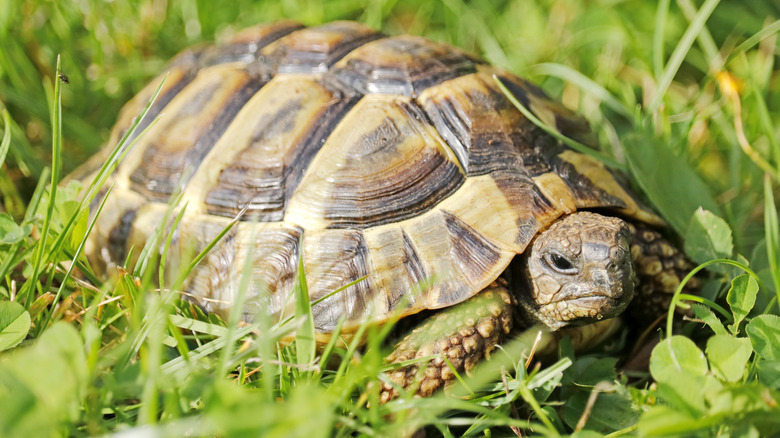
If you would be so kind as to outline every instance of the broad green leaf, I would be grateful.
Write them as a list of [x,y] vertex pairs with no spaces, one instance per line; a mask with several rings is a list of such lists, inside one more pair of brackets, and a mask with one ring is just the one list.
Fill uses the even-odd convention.
[[631,172],[642,189],[647,195],[652,203],[669,222],[679,234],[684,234],[694,212],[700,207],[718,214],[718,207],[708,188],[684,157],[676,156],[664,141],[655,137],[651,132],[636,132],[624,136],[621,140]]
[[728,333],[720,320],[711,309],[699,303],[694,303],[692,306],[694,313],[697,318],[701,320],[711,328],[715,334],[721,334],[726,335]]
[[29,347],[13,350],[0,364],[0,430],[7,436],[61,436],[68,427],[76,428],[85,400],[87,377],[86,359],[84,345],[76,329],[69,323],[59,322],[54,324],[48,329]]
[[649,365],[652,376],[659,382],[668,381],[681,374],[691,376],[696,376],[705,375],[708,370],[707,362],[703,352],[697,347],[695,343],[686,337],[680,336],[673,336],[660,342],[652,351]]
[[593,356],[589,356],[576,360],[573,364],[564,374],[562,379],[563,387],[561,391],[562,398],[566,398],[582,390],[583,385],[588,386],[594,386],[600,382],[606,381],[609,382],[617,380],[617,375],[615,368],[617,362],[617,358],[600,358]]
[[17,243],[21,241],[31,233],[32,229],[32,225],[28,224],[21,226],[17,225],[13,219],[7,214],[0,214],[0,245],[8,245]]
[[[625,388],[618,385],[605,385],[607,390],[611,386],[614,392],[602,392],[598,393],[595,403],[587,417],[586,428],[602,433],[606,433],[625,428],[636,423],[641,412],[632,405],[630,396]],[[564,421],[572,428],[576,427],[586,408],[592,390],[598,390],[583,386],[583,390],[568,399],[561,411],[561,415]]]
[[780,361],[772,360],[772,361],[761,359],[756,362],[756,366],[758,375],[758,380],[765,385],[774,389],[780,389]]
[[719,334],[711,337],[707,342],[706,350],[705,351],[712,370],[717,376],[726,381],[735,382],[741,379],[746,370],[746,365],[753,351],[749,338],[739,338],[729,335]]
[[731,283],[731,287],[727,295],[727,301],[733,314],[734,320],[733,324],[729,325],[730,331],[734,334],[738,333],[740,323],[748,314],[753,307],[755,303],[758,290],[758,285],[755,279],[747,274],[743,274],[734,278]]
[[685,251],[692,259],[698,263],[703,263],[713,259],[722,258],[728,258],[732,255],[733,249],[733,242],[731,229],[725,221],[710,211],[699,208],[695,212],[689,223],[685,234],[686,238],[685,243]]
[[[723,432],[730,431],[730,434],[716,434],[720,436],[744,437],[745,426],[752,426],[757,428],[761,437],[776,437],[780,429],[780,424],[777,420],[780,409],[775,401],[778,399],[778,394],[774,393],[764,386],[750,382],[743,384],[732,384],[724,385],[720,388],[705,389],[708,395],[708,415],[711,420],[719,420],[712,426],[719,427],[726,426]],[[714,432],[708,436],[715,436]]]
[[703,389],[705,386],[707,377],[714,379],[712,376],[696,375],[695,376],[681,373],[666,375],[665,381],[657,381],[657,396],[665,401],[664,402],[676,408],[685,412],[693,418],[699,418],[706,410],[705,395]]
[[679,409],[663,404],[657,404],[642,414],[638,423],[638,430],[642,436],[668,436],[678,434],[683,430],[694,428],[697,420]]
[[763,358],[769,360],[780,360],[780,316],[765,314],[754,318],[747,324],[746,331],[756,353]]
[[23,306],[15,302],[9,301],[0,301],[0,351],[4,351],[17,345],[26,337],[30,329],[31,319],[29,314]]

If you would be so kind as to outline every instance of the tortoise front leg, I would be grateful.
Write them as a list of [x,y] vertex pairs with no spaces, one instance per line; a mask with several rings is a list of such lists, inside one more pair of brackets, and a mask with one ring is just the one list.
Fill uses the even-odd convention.
[[[424,321],[408,335],[396,345],[395,349],[385,360],[390,363],[398,363],[412,359],[430,356],[437,356],[427,363],[411,365],[390,372],[389,377],[398,386],[411,391],[415,382],[419,366],[425,366],[424,376],[416,389],[416,395],[429,396],[455,378],[454,372],[468,374],[482,358],[487,358],[496,346],[506,338],[513,326],[513,310],[514,300],[507,289],[503,280],[499,280],[467,301],[443,310]],[[380,402],[385,403],[398,395],[396,388],[389,383],[385,383],[381,389]]]
[[[523,330],[532,327],[521,327],[521,322],[516,320],[518,308],[512,293],[508,290],[504,279],[500,278],[490,286],[469,300],[441,311],[423,321],[396,345],[395,349],[386,359],[386,363],[399,363],[404,361],[433,356],[430,361],[403,367],[390,372],[388,376],[393,383],[386,383],[381,387],[380,402],[385,403],[399,395],[396,386],[425,397],[429,396],[455,379],[455,372],[469,374],[480,361],[488,358],[495,347],[518,333],[511,333],[514,327]],[[560,338],[569,337],[575,351],[587,351],[612,336],[621,326],[620,318],[611,318],[584,326],[568,327],[555,331],[540,325],[533,328],[542,332],[534,346],[536,354],[542,357],[552,357],[556,355]],[[420,365],[426,367],[421,378],[417,378]]]

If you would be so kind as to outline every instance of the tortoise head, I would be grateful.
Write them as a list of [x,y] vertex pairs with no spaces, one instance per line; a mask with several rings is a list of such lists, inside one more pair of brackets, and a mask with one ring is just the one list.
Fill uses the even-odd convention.
[[538,235],[532,244],[526,258],[525,274],[530,284],[530,290],[518,298],[528,317],[535,319],[553,329],[557,329],[567,325],[577,325],[615,316],[624,311],[634,294],[635,274],[630,249],[631,236],[628,225],[622,220],[589,212],[576,212],[559,220]]

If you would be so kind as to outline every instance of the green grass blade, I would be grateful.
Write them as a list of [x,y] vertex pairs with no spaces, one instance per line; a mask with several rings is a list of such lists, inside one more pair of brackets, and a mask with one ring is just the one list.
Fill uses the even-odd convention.
[[669,12],[669,8],[670,0],[660,0],[657,7],[653,37],[653,70],[655,77],[661,77],[664,69],[664,35],[666,19]]
[[775,290],[778,304],[780,304],[780,262],[778,259],[778,251],[780,251],[780,226],[778,223],[778,216],[776,206],[774,200],[774,193],[772,189],[772,180],[767,174],[764,179],[764,220],[767,255],[769,267]]
[[[720,71],[723,67],[723,60],[715,43],[712,36],[706,26],[702,26],[701,30],[697,34],[697,39],[709,63],[709,72],[712,73]],[[677,0],[677,4],[681,9],[686,18],[692,22],[696,19],[696,11],[695,7],[690,0]]]
[[[295,342],[297,353],[296,359],[299,365],[309,364],[313,363],[316,351],[315,338],[315,330],[311,305],[306,280],[305,270],[303,260],[303,252],[299,249],[298,262],[298,271],[297,280],[295,288],[295,313],[297,325]],[[299,248],[303,248],[302,241],[299,244]]]
[[[142,278],[147,276],[153,264],[156,254],[157,248],[162,237],[166,232],[169,222],[182,197],[181,192],[172,196],[165,213],[160,223],[147,241],[140,253],[133,272],[133,276]],[[181,208],[186,209],[186,205]]]
[[715,310],[723,316],[727,321],[732,318],[731,313],[723,307],[713,301],[699,296],[681,293],[679,296],[679,300],[685,300],[694,302],[702,304],[707,306]]
[[[61,81],[57,78],[54,79],[54,92],[52,100],[51,120],[52,130],[52,168],[48,204],[39,242],[38,242],[32,274],[24,285],[19,295],[19,300],[25,300],[29,305],[33,297],[33,290],[38,281],[38,277],[41,267],[44,262],[44,256],[48,237],[54,212],[57,189],[61,164],[62,144],[62,132],[61,117],[62,113],[61,96]],[[61,59],[58,54],[56,66],[56,71],[61,71]]]
[[[83,251],[89,236],[106,202],[109,193],[114,189],[112,185],[108,190],[106,197],[104,197],[95,214],[88,224],[86,233],[79,245],[73,258],[73,260],[79,259]],[[61,280],[60,286],[58,289],[53,302],[58,303],[61,296],[74,268],[76,267],[76,263],[70,263],[64,276]],[[39,334],[41,334],[48,326],[55,309],[53,306],[51,310],[47,315],[43,324],[40,325]]]
[[221,337],[226,335],[227,329],[218,325],[197,320],[190,318],[186,318],[182,316],[173,314],[168,317],[171,324],[179,328],[187,330],[201,333],[217,337]]
[[[34,214],[38,207],[45,191],[49,174],[49,168],[44,168],[39,179],[30,201],[22,223],[30,223],[33,219]],[[19,257],[23,256],[28,251],[35,251],[37,248],[33,246],[19,254],[19,250],[22,248],[23,242],[12,245],[6,253],[7,255],[0,266],[0,278],[4,278],[10,272],[11,268],[19,262]]]
[[684,33],[668,61],[661,77],[657,78],[657,84],[655,93],[646,107],[649,113],[655,113],[660,106],[667,91],[677,73],[693,43],[704,27],[707,20],[717,5],[719,4],[720,0],[706,0],[697,13]]
[[[137,142],[147,132],[157,123],[160,117],[155,118],[137,137],[135,134],[142,121],[145,119],[152,106],[158,97],[164,85],[168,75],[166,74],[151,97],[147,102],[144,108],[134,119],[132,123],[111,152],[106,159],[104,164],[98,172],[88,188],[82,201],[82,205],[89,202],[97,192],[111,173],[115,169]],[[130,138],[134,139],[127,145]]]
[[0,143],[0,166],[2,166],[5,160],[8,151],[10,147],[11,133],[11,127],[10,116],[7,110],[3,109],[2,113],[2,117],[4,122],[4,132],[2,140]]
[[596,158],[609,166],[618,169],[625,170],[625,166],[619,163],[610,157],[563,135],[555,129],[547,125],[538,118],[518,100],[502,82],[500,78],[493,74],[493,79],[498,85],[502,92],[519,111],[530,121],[540,128],[576,151]]
[[629,120],[633,120],[633,113],[629,110],[608,91],[601,85],[597,83],[583,74],[565,65],[556,63],[543,63],[534,65],[529,69],[532,73],[556,77],[568,82],[576,85],[585,92],[597,98],[601,101],[609,108]]
[[[231,363],[235,341],[234,334],[244,314],[246,297],[252,282],[253,265],[255,260],[253,256],[257,237],[257,220],[252,221],[251,231],[249,234],[245,251],[245,257],[241,272],[237,293],[234,297],[232,302],[227,324],[227,328],[225,336],[227,340],[226,348],[222,348],[217,368],[217,372],[220,376],[226,374]],[[261,294],[267,295],[267,290],[262,290]],[[260,312],[265,312],[262,308]]]
[[337,342],[342,338],[340,337],[345,319],[344,318],[340,318],[335,329],[331,332],[329,341],[323,349],[320,358],[320,362],[323,366],[327,366],[333,351],[336,346]]
[[212,249],[240,220],[240,215],[235,218],[222,229],[197,255],[188,265],[183,271],[178,274],[178,277],[173,286],[172,289],[176,289],[184,282],[191,272],[206,256]]
[[776,20],[768,25],[758,32],[737,46],[732,53],[731,58],[729,62],[733,61],[736,57],[752,48],[763,40],[780,31],[780,20]]
[[[169,232],[166,237],[160,258],[160,268],[158,272],[158,284],[160,288],[165,288],[165,268],[167,265],[168,252],[172,243],[174,232]],[[186,211],[186,208],[182,208],[175,218],[171,228],[173,230],[177,229]]]
[[[181,373],[187,370],[185,368],[188,362],[195,362],[212,354],[227,346],[228,341],[226,337],[221,337],[191,351],[187,357],[179,357],[172,359],[161,365],[160,369],[163,374],[171,375],[175,378],[181,377]],[[235,338],[239,339],[252,333],[257,327],[253,325],[249,325],[238,329],[235,334]]]
[[314,306],[335,295],[345,290],[350,287],[355,285],[367,279],[368,275],[359,278],[340,287],[335,290],[312,302],[310,306]]

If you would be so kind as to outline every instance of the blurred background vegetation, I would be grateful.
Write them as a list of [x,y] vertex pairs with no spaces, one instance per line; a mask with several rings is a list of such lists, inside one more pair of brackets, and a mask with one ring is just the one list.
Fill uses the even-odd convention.
[[[25,213],[38,181],[52,162],[52,101],[58,54],[68,82],[62,85],[63,176],[104,145],[121,106],[159,72],[173,55],[189,46],[223,41],[245,27],[286,17],[310,25],[341,19],[362,21],[388,34],[410,33],[459,46],[542,86],[548,93],[588,119],[598,137],[598,145],[622,165],[651,204],[668,219],[677,233],[695,245],[686,247],[697,263],[721,256],[748,263],[762,281],[752,316],[774,312],[780,276],[775,205],[780,181],[780,79],[777,67],[780,2],[733,0],[331,0],[238,0],[234,1],[192,0],[0,0],[0,109],[9,109],[12,144],[0,174],[0,211],[40,227],[39,216]],[[41,412],[51,412],[52,430],[67,435],[105,433],[156,421],[176,423],[178,428],[157,430],[164,436],[198,429],[200,423],[183,419],[193,412],[203,412],[216,426],[226,436],[261,426],[284,437],[316,418],[327,436],[335,420],[341,433],[380,434],[382,429],[363,429],[363,423],[382,424],[388,412],[367,407],[360,395],[336,401],[331,391],[294,383],[295,372],[288,370],[270,390],[276,398],[290,400],[289,408],[259,401],[225,383],[224,376],[204,373],[199,364],[191,369],[186,385],[161,380],[147,361],[163,359],[141,354],[140,367],[121,367],[110,359],[136,336],[130,329],[122,344],[109,334],[113,320],[100,325],[103,335],[84,329],[80,337],[51,337],[5,368],[25,371],[24,361],[48,360],[67,367],[68,358],[54,360],[46,348],[73,343],[81,356],[97,338],[103,364],[88,355],[89,371],[74,365],[74,380],[95,389],[74,389],[55,381],[49,387],[54,394]],[[705,393],[701,383],[679,399],[674,411],[658,410],[655,387],[628,387],[614,372],[615,359],[577,361],[566,373],[560,401],[577,397],[583,409],[589,393],[576,391],[604,379],[617,382],[611,393],[620,402],[592,412],[605,422],[592,428],[596,432],[659,434],[691,431],[759,434],[754,425],[778,413],[760,403],[775,399],[780,385],[780,358],[754,342],[732,378],[714,372],[717,356],[706,347],[713,371],[693,369],[717,380],[721,392]],[[548,435],[573,431],[581,412],[539,394],[544,385],[518,372],[513,391],[535,382],[540,386],[520,397],[535,408],[524,418],[541,419]],[[26,277],[37,236],[29,230],[12,249],[25,257],[14,275],[3,273],[0,299],[14,298],[15,281]],[[706,285],[704,295],[723,304],[736,271],[719,270]],[[64,312],[46,314],[27,302],[35,328],[22,345],[28,345]],[[2,429],[30,400],[4,405],[3,388],[11,388],[0,371],[0,406],[18,408],[0,414],[0,433],[27,429]],[[434,424],[446,436],[448,423],[420,409],[415,425]],[[745,315],[734,314],[733,342],[748,342],[738,323]],[[156,379],[163,403],[147,393],[144,378]],[[501,403],[479,402],[509,416],[512,398]],[[725,220],[691,216],[699,204]],[[10,270],[10,253],[0,242],[0,266]],[[359,377],[350,377],[346,395],[365,384]],[[691,408],[682,401],[699,396],[713,399]],[[38,297],[53,281],[34,278]],[[114,388],[126,398],[120,399],[98,388]],[[450,412],[451,405],[433,405],[435,413]],[[52,370],[32,367],[31,374],[48,375]],[[372,371],[361,370],[364,379],[379,368],[380,354]],[[133,314],[132,306],[108,314]],[[675,424],[666,429],[656,425],[664,419]],[[710,319],[707,324],[721,337],[720,328]],[[698,420],[675,417],[683,410]],[[722,224],[727,225],[720,235],[709,232]],[[252,421],[248,411],[266,413]],[[640,412],[649,423],[636,425]],[[557,382],[550,371],[544,384]],[[399,403],[393,413],[409,407]],[[532,404],[535,396],[546,405]],[[68,292],[79,288],[69,282]]]

